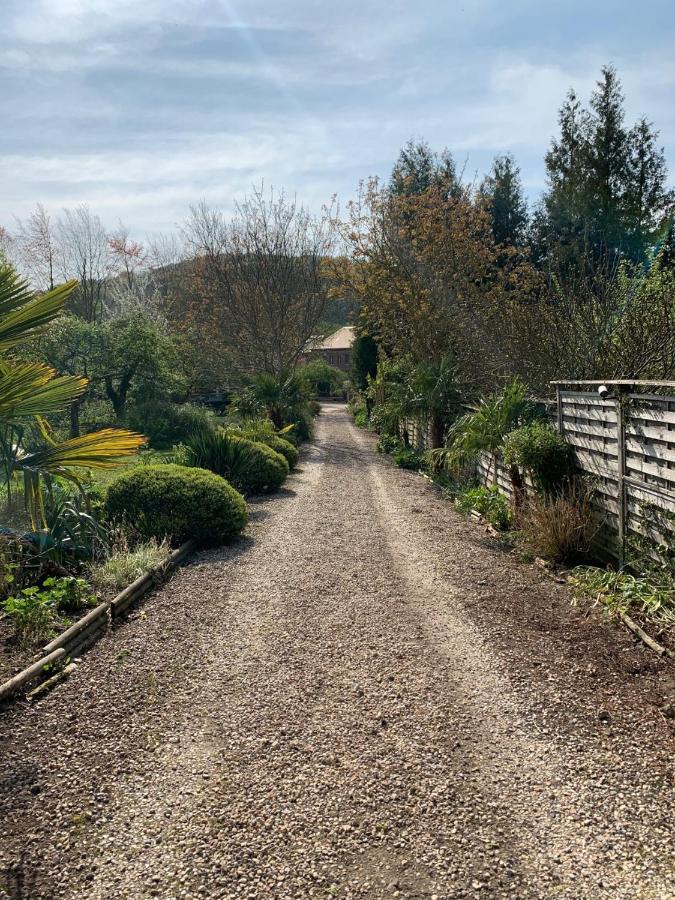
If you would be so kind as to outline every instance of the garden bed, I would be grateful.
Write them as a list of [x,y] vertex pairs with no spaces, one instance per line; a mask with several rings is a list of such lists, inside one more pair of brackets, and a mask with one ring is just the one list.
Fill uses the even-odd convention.
[[[55,629],[53,637],[40,649],[21,647],[13,637],[14,631],[10,624],[12,638],[3,632],[0,650],[0,703],[5,702],[55,676],[108,631],[114,621],[124,614],[128,607],[146,593],[194,551],[196,544],[192,541],[188,541],[168,555],[162,564],[142,574],[116,595],[110,590],[102,592],[109,595],[92,607],[84,608],[78,618],[63,623]],[[4,631],[8,623],[3,620],[2,625]]]

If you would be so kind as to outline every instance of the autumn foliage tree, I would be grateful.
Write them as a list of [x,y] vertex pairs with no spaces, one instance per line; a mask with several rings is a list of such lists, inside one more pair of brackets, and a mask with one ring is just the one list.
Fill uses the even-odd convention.
[[505,253],[494,241],[490,211],[483,199],[470,188],[455,187],[451,193],[436,183],[418,193],[400,195],[372,179],[363,188],[357,201],[349,207],[349,216],[342,226],[343,237],[351,248],[351,262],[342,267],[342,278],[361,301],[360,316],[363,329],[374,336],[385,353],[395,357],[407,356],[416,361],[445,359],[449,353],[455,359],[459,378],[471,392],[492,383],[508,363],[502,339],[509,304],[526,302],[537,285],[537,272],[515,251]]

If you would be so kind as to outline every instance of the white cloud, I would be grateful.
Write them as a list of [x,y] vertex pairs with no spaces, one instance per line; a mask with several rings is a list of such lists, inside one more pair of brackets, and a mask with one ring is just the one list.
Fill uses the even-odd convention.
[[17,40],[39,44],[76,43],[115,31],[157,24],[188,24],[205,5],[203,0],[113,0],[26,0],[16,5],[14,15],[9,16],[9,34]]
[[[113,224],[120,217],[140,229],[181,218],[187,204],[204,195],[226,206],[263,178],[318,205],[337,190],[344,199],[352,194],[360,177],[387,174],[401,145],[411,136],[424,138],[437,148],[447,146],[470,171],[485,169],[494,154],[511,149],[522,162],[523,177],[533,194],[543,185],[543,155],[556,128],[557,109],[572,84],[586,101],[602,64],[613,59],[624,81],[630,120],[643,112],[659,127],[672,164],[675,160],[675,56],[664,20],[661,46],[653,33],[620,32],[622,14],[588,10],[582,32],[578,25],[583,0],[570,0],[545,15],[536,0],[476,0],[462,4],[431,0],[422,10],[405,0],[351,0],[321,5],[315,0],[43,0],[2,0],[6,41],[0,60],[0,114],[14,125],[5,136],[0,166],[0,223],[27,212],[39,200],[53,207],[86,202]],[[659,0],[643,0],[644,16]]]

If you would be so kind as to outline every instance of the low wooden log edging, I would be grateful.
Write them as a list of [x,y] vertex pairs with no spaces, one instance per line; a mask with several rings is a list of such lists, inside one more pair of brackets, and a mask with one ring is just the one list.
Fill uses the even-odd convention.
[[0,704],[4,703],[31,687],[33,696],[38,693],[34,683],[56,683],[60,680],[50,668],[55,665],[71,659],[90,647],[109,630],[111,623],[153,587],[159,583],[196,549],[196,542],[189,540],[172,552],[164,563],[134,581],[111,601],[104,601],[43,647],[41,657],[0,685]]
[[96,607],[55,638],[43,648],[45,653],[49,653],[54,650],[60,647],[66,647],[74,641],[82,632],[87,630],[91,625],[100,625],[101,621],[107,619],[110,606],[110,602],[103,602]]
[[59,661],[66,656],[66,651],[62,648],[58,648],[51,653],[42,657],[20,672],[15,675],[7,681],[0,685],[0,702],[6,701],[44,673],[45,669],[51,665]]

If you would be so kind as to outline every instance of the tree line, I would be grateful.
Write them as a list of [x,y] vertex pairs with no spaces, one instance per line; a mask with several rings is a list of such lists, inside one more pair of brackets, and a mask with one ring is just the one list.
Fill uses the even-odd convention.
[[429,383],[435,367],[446,384],[451,371],[463,396],[476,396],[515,374],[537,392],[546,392],[552,378],[675,378],[675,243],[672,226],[674,198],[657,132],[647,120],[626,123],[622,88],[616,70],[606,66],[587,105],[571,90],[559,110],[559,128],[545,156],[547,187],[539,203],[527,204],[517,160],[510,154],[499,155],[482,181],[468,181],[448,151],[435,152],[424,141],[405,144],[388,180],[369,178],[341,216],[333,204],[315,215],[284,194],[260,189],[236,206],[230,217],[204,202],[194,205],[180,231],[141,244],[122,223],[110,232],[88,207],[65,210],[55,218],[39,204],[31,215],[0,231],[0,249],[41,293],[60,282],[77,279],[66,316],[23,352],[45,361],[61,372],[87,375],[90,387],[71,409],[69,427],[73,436],[93,418],[126,421],[129,404],[186,400],[220,388],[254,371],[281,377],[303,360],[307,341],[350,316],[380,355]]
[[675,377],[675,281],[673,225],[673,192],[668,186],[668,170],[657,132],[645,119],[626,125],[623,92],[615,69],[605,67],[586,108],[571,90],[559,111],[559,131],[545,157],[547,188],[539,203],[528,207],[516,159],[510,154],[497,156],[488,175],[478,184],[466,182],[448,152],[436,153],[424,142],[409,142],[403,149],[388,181],[366,180],[341,229],[347,250],[342,278],[359,299],[361,329],[375,339],[385,357],[445,366],[450,358],[465,393],[474,396],[492,388],[507,376],[517,375],[535,390],[548,393],[550,380],[596,378],[668,379]]

